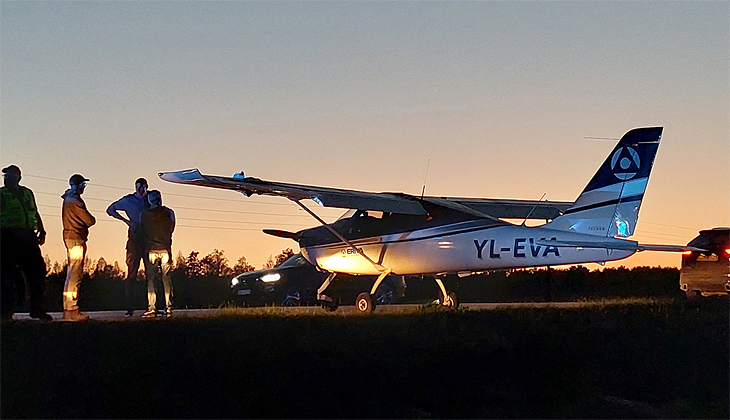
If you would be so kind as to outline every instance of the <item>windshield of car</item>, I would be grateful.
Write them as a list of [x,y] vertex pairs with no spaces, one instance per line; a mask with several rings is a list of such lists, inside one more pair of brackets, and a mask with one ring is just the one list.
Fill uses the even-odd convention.
[[294,267],[296,267],[308,264],[308,263],[301,253],[294,255],[288,259],[279,266],[279,268]]

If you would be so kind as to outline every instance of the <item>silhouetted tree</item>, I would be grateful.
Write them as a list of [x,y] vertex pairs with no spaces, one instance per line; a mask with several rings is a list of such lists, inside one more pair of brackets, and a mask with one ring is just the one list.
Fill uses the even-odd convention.
[[226,277],[232,275],[232,270],[228,265],[228,260],[225,256],[224,252],[214,248],[213,252],[207,255],[200,261],[202,274],[206,276],[219,277]]
[[247,261],[245,256],[240,256],[233,268],[233,274],[238,274],[246,272],[254,271],[255,267],[249,264]]
[[289,248],[285,248],[280,254],[276,256],[275,265],[276,266],[278,266],[294,255],[293,249]]
[[201,263],[198,258],[199,252],[192,251],[185,261],[185,273],[187,277],[198,277],[203,275],[201,265]]

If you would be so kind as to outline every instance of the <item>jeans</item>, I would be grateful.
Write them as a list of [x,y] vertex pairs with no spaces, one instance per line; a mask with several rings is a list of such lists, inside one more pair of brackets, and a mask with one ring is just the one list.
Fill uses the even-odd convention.
[[140,260],[144,260],[144,246],[139,238],[135,238],[131,231],[128,234],[128,238],[126,246],[126,264],[128,269],[127,276],[124,281],[125,295],[127,310],[133,310],[136,298],[135,293],[135,286],[140,264]]
[[86,241],[81,239],[63,239],[67,250],[68,263],[67,274],[63,296],[64,311],[71,311],[78,310],[78,292],[80,283],[83,276],[83,268],[87,250]]
[[161,274],[165,297],[165,304],[167,308],[172,308],[173,290],[170,272],[172,260],[170,250],[149,250],[146,254],[144,259],[147,282],[148,310],[156,310],[156,305],[157,297],[155,289],[156,281],[158,277],[158,273]]

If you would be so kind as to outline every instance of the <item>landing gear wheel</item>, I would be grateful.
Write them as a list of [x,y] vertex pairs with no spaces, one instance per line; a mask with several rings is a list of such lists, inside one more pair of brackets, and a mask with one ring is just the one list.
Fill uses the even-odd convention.
[[376,305],[374,300],[371,295],[367,292],[363,292],[357,296],[355,304],[359,312],[364,313],[372,313],[374,310]]
[[452,309],[456,309],[459,307],[460,303],[457,296],[455,292],[454,293],[453,291],[448,293],[449,300],[449,304],[448,306]]
[[339,302],[339,298],[332,298],[328,297],[327,296],[328,300],[322,300],[318,301],[321,305],[322,309],[323,309],[329,312],[333,312],[337,310],[339,306],[340,300]]
[[691,302],[699,302],[703,300],[703,297],[699,290],[687,290],[686,293],[687,300]]
[[457,296],[455,292],[448,292],[446,298],[444,298],[443,294],[440,293],[440,301],[443,306],[450,309],[456,309],[459,307],[460,303]]

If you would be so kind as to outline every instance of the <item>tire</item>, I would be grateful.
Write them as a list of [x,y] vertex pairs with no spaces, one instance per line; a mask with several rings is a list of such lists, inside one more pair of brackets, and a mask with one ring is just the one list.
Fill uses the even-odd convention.
[[689,288],[686,292],[686,296],[688,301],[693,302],[697,302],[701,301],[703,297],[699,291],[697,290],[689,290]]
[[301,305],[301,293],[297,290],[291,290],[287,292],[286,297],[282,300],[282,305],[286,307],[296,307]]
[[375,302],[371,295],[367,292],[363,292],[358,295],[356,299],[355,305],[358,311],[362,313],[372,313],[376,307]]
[[325,311],[332,312],[336,311],[338,309],[340,302],[339,298],[335,297],[334,297],[332,302],[327,301],[321,303],[321,306]]
[[449,297],[449,304],[444,304],[445,299],[443,295],[439,292],[439,300],[442,306],[443,306],[450,309],[456,309],[458,308],[460,303],[458,299],[458,297],[455,292],[451,291],[453,292],[447,292],[447,296]]
[[459,307],[460,303],[457,296],[455,292],[451,291],[453,292],[448,292],[448,295],[450,299],[451,304],[448,306],[453,309],[457,309]]
[[373,297],[377,305],[384,305],[391,304],[395,302],[395,290],[389,284],[385,283],[381,283],[376,290],[375,294]]

